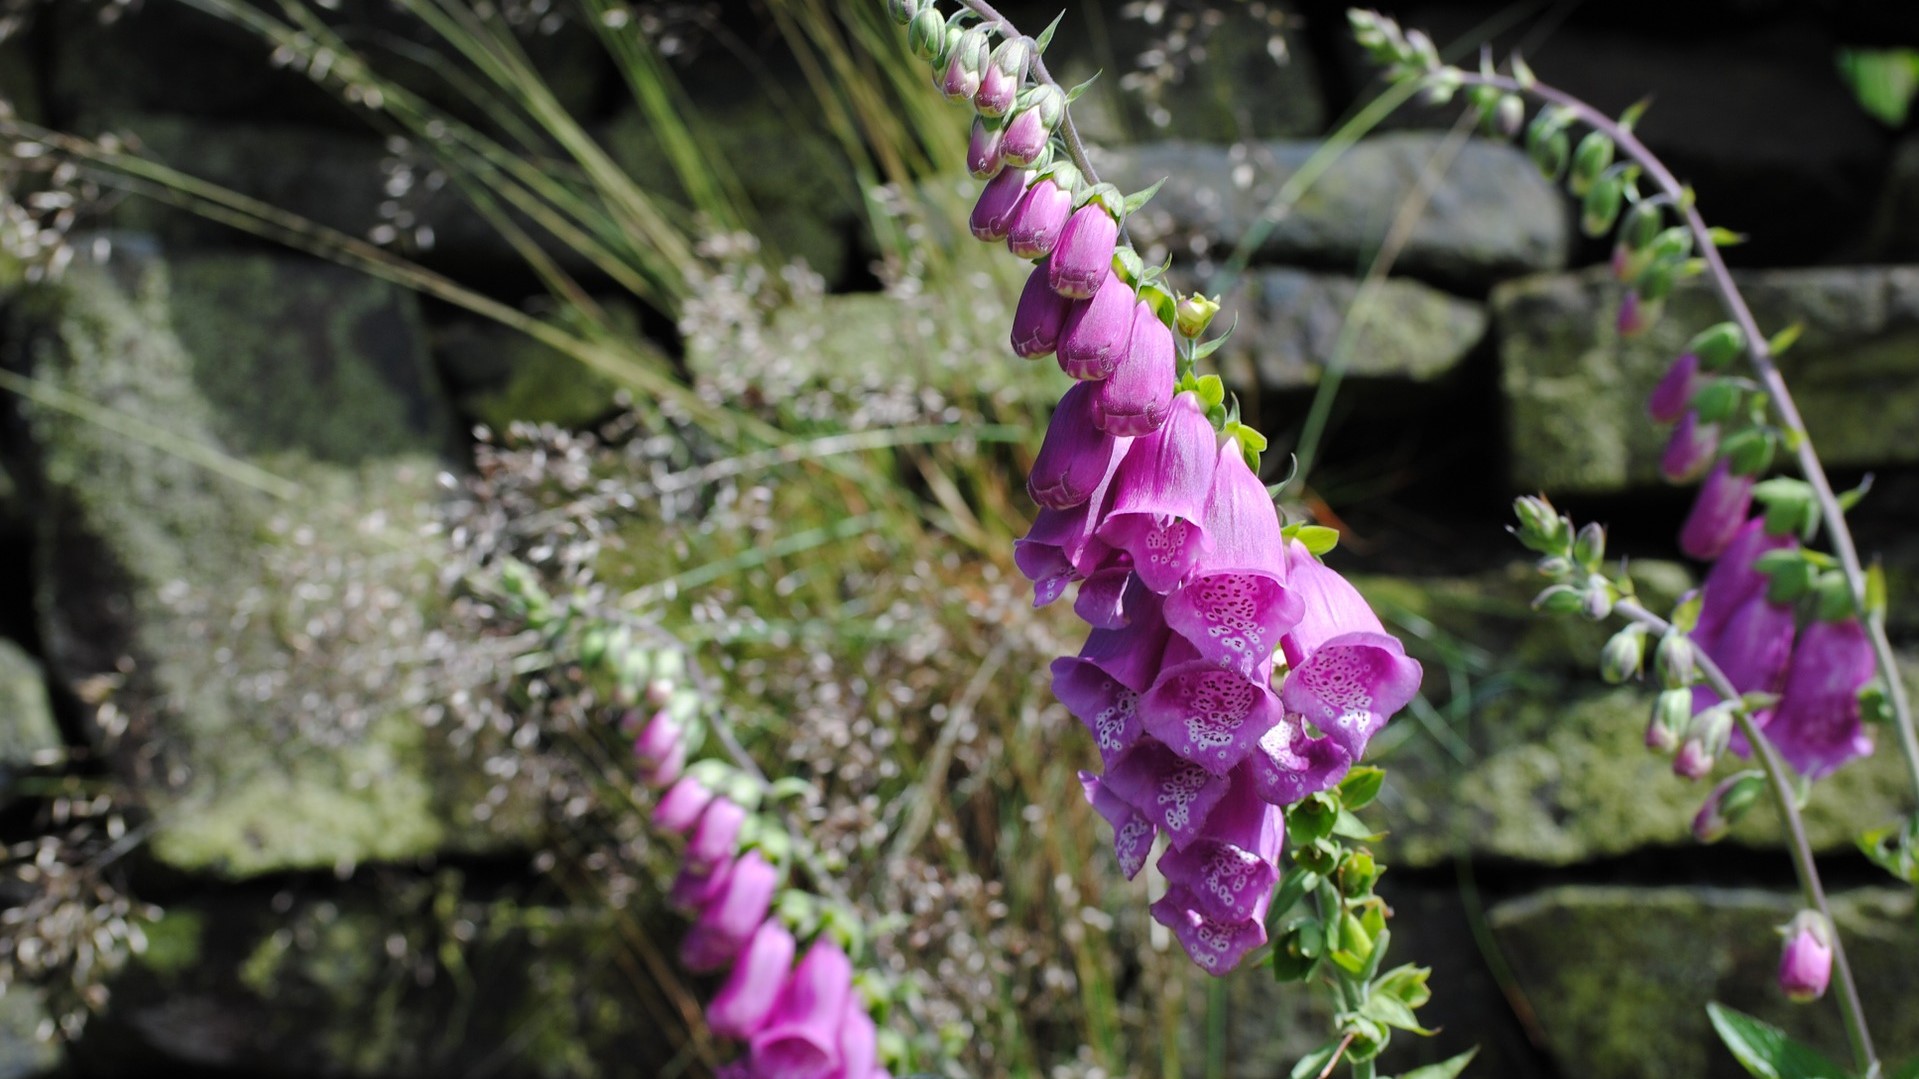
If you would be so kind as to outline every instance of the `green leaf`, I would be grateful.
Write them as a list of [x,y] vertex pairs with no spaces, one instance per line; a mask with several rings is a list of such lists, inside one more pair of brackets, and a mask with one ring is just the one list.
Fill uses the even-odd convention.
[[1336,837],[1362,842],[1376,842],[1384,837],[1385,833],[1375,832],[1358,816],[1342,808],[1338,813],[1332,833]]
[[1222,405],[1225,399],[1225,390],[1222,379],[1215,375],[1202,376],[1198,381],[1197,393],[1202,403],[1208,407]]
[[1156,195],[1166,181],[1164,176],[1150,187],[1126,196],[1123,203],[1123,211],[1126,215],[1130,215],[1142,208]]
[[1795,322],[1770,337],[1768,343],[1770,352],[1776,356],[1782,354],[1793,346],[1800,337],[1805,328],[1803,322]]
[[1446,1061],[1424,1066],[1402,1074],[1398,1079],[1456,1079],[1476,1056],[1479,1047],[1475,1047]]
[[1335,548],[1338,542],[1339,534],[1336,529],[1323,526],[1302,524],[1291,527],[1287,534],[1292,538],[1297,539],[1314,557],[1322,557]]
[[1708,229],[1708,238],[1715,247],[1720,248],[1735,246],[1745,243],[1748,238],[1745,234],[1738,233],[1720,226],[1713,226]]
[[1703,602],[1702,597],[1696,592],[1677,605],[1674,609],[1671,619],[1672,624],[1682,632],[1690,633],[1697,625]]
[[1817,1050],[1797,1041],[1778,1028],[1753,1017],[1714,1002],[1706,1005],[1711,1021],[1721,1040],[1750,1074],[1761,1079],[1847,1079],[1848,1073]]
[[1876,560],[1866,569],[1864,613],[1869,617],[1884,617],[1887,607],[1887,586],[1883,564]]
[[1412,1009],[1404,1002],[1390,995],[1374,993],[1361,1006],[1358,1014],[1394,1028],[1429,1037],[1434,1032],[1422,1027]]
[[1336,1038],[1308,1054],[1297,1063],[1290,1073],[1290,1079],[1315,1079],[1330,1065],[1340,1048],[1341,1040]]
[[1640,99],[1622,112],[1618,120],[1619,126],[1624,130],[1630,132],[1652,104],[1652,99],[1649,97]]
[[1306,894],[1316,888],[1320,882],[1317,875],[1302,869],[1297,869],[1284,874],[1271,902],[1268,920],[1269,926],[1290,912]]
[[1035,53],[1043,53],[1050,43],[1057,29],[1064,17],[1065,12],[1061,11],[1048,25],[1035,40]]
[[1510,64],[1515,80],[1522,88],[1530,89],[1536,85],[1538,80],[1534,72],[1525,62],[1522,57],[1515,53],[1511,58]]
[[1375,992],[1393,996],[1415,1009],[1424,1005],[1432,997],[1428,985],[1431,969],[1409,964],[1405,964],[1381,975],[1375,987]]
[[1102,72],[1096,71],[1091,77],[1067,91],[1064,97],[1068,105],[1072,104],[1092,86]]
[[[1342,803],[1349,809],[1357,810],[1372,802],[1382,787],[1385,774],[1383,769],[1371,766],[1360,766],[1352,769],[1338,787]],[[1312,549],[1308,542],[1308,550]]]
[[1837,494],[1836,499],[1842,511],[1849,511],[1860,503],[1870,491],[1874,481],[1873,474],[1867,474],[1855,488]]

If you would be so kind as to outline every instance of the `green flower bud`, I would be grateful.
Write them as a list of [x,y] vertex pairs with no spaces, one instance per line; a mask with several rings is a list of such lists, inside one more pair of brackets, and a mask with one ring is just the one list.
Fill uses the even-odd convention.
[[1573,564],[1570,558],[1562,555],[1552,555],[1540,560],[1537,565],[1537,569],[1542,575],[1553,578],[1564,577],[1572,572]]
[[1588,133],[1580,142],[1574,152],[1568,183],[1571,192],[1578,197],[1586,195],[1595,182],[1612,164],[1615,148],[1612,139],[1600,131],[1595,130]]
[[1615,600],[1615,594],[1611,585],[1602,577],[1595,574],[1590,579],[1582,598],[1582,613],[1592,621],[1602,621],[1610,614]]
[[1508,93],[1502,96],[1497,102],[1493,116],[1494,128],[1497,134],[1507,138],[1515,137],[1523,127],[1525,120],[1525,107],[1523,99],[1517,94]]
[[929,3],[915,14],[908,24],[907,39],[910,50],[919,58],[930,63],[936,63],[946,50],[947,28],[945,22],[933,5]]
[[913,21],[918,12],[918,0],[887,0],[887,8],[889,16],[897,25],[908,25]]
[[1523,545],[1539,553],[1549,555],[1563,555],[1568,554],[1572,538],[1570,522],[1558,513],[1544,497],[1525,496],[1514,500],[1514,510],[1520,521],[1518,536]]
[[1188,338],[1197,338],[1202,335],[1221,307],[1217,298],[1209,298],[1200,293],[1180,297],[1176,306],[1176,327],[1181,335]]
[[1677,265],[1675,260],[1660,259],[1656,257],[1640,272],[1634,283],[1637,290],[1643,301],[1656,304],[1670,294],[1674,282]]
[[1536,141],[1529,144],[1529,155],[1541,175],[1549,181],[1557,182],[1565,171],[1570,153],[1569,139],[1563,131],[1553,130],[1543,135]]
[[1691,406],[1703,423],[1717,423],[1727,420],[1737,412],[1744,395],[1744,389],[1733,381],[1725,379],[1713,379],[1706,382],[1693,396]]
[[1610,638],[1602,651],[1600,663],[1601,676],[1609,684],[1619,684],[1639,677],[1642,673],[1647,632],[1643,625],[1635,623],[1622,629]]
[[1746,352],[1745,334],[1736,323],[1722,322],[1702,331],[1693,337],[1686,350],[1698,356],[1702,367],[1711,370],[1723,369]]
[[1710,794],[1693,820],[1692,833],[1700,843],[1712,843],[1724,837],[1734,825],[1759,801],[1766,788],[1764,773],[1749,770],[1735,774],[1721,781]]
[[1540,593],[1532,602],[1532,606],[1547,613],[1564,615],[1583,613],[1586,605],[1585,592],[1569,585],[1552,585]]
[[1690,689],[1664,690],[1656,699],[1646,736],[1647,747],[1665,753],[1670,753],[1677,749],[1692,717],[1693,695]]
[[1720,453],[1727,460],[1729,471],[1736,475],[1747,476],[1759,475],[1767,470],[1772,463],[1776,443],[1773,435],[1769,430],[1758,428],[1745,428],[1722,441]]
[[1830,570],[1819,575],[1814,586],[1814,610],[1816,617],[1822,621],[1843,621],[1857,616],[1857,605],[1849,583],[1839,570]]
[[1593,180],[1586,192],[1582,206],[1581,226],[1586,235],[1596,237],[1606,234],[1617,221],[1623,202],[1623,183],[1619,174],[1608,172]]
[[1670,690],[1682,689],[1690,686],[1696,678],[1696,661],[1693,643],[1686,635],[1672,630],[1663,636],[1656,650],[1655,664],[1663,685]]
[[1590,522],[1579,530],[1573,546],[1573,560],[1581,567],[1590,572],[1595,571],[1604,558],[1605,548],[1605,532],[1603,527],[1596,522]]

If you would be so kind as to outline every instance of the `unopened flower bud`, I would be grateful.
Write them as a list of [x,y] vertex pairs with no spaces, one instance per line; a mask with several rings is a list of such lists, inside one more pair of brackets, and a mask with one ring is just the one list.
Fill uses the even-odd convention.
[[1696,655],[1693,642],[1684,634],[1675,630],[1667,632],[1661,639],[1655,652],[1655,666],[1663,685],[1668,689],[1681,689],[1692,685],[1696,677]]
[[[1676,275],[1681,259],[1665,259],[1654,257],[1633,281],[1634,290],[1640,297],[1642,305],[1658,304],[1670,295],[1676,279]],[[1645,316],[1648,324],[1656,318],[1658,307],[1650,307]]]
[[1522,496],[1514,501],[1514,511],[1520,522],[1518,537],[1527,548],[1546,555],[1564,555],[1569,553],[1572,536],[1571,523],[1560,515],[1544,497]]
[[1074,191],[1079,179],[1079,171],[1069,164],[1060,164],[1030,185],[1013,212],[1006,237],[1009,250],[1018,257],[1033,259],[1046,257],[1051,254],[1073,212]]
[[907,39],[909,47],[915,56],[929,63],[936,62],[944,51],[947,34],[947,26],[933,4],[929,3],[913,16],[908,26]]
[[1680,419],[1700,385],[1700,359],[1695,353],[1685,352],[1673,362],[1649,396],[1647,403],[1647,414],[1657,422],[1670,423]]
[[980,86],[974,98],[975,107],[982,115],[996,117],[1007,113],[1015,104],[1030,63],[1032,42],[1028,38],[1016,37],[1004,40],[993,51],[982,73]]
[[[637,763],[642,769],[651,770],[668,760],[684,741],[684,729],[668,712],[660,710],[634,732],[633,754]],[[639,714],[635,712],[627,715],[637,719]]]
[[995,242],[1007,238],[1017,209],[1026,192],[1030,174],[1024,169],[1005,168],[984,185],[969,218],[969,229],[977,240]]
[[1582,590],[1566,584],[1557,584],[1549,587],[1537,595],[1531,604],[1534,608],[1550,614],[1570,614],[1583,613],[1586,605],[1586,597]]
[[1547,180],[1556,182],[1565,170],[1570,150],[1569,140],[1563,131],[1551,130],[1542,134],[1535,140],[1529,140],[1528,153],[1539,172]]
[[1699,738],[1687,738],[1682,743],[1674,758],[1673,769],[1674,774],[1682,778],[1697,780],[1703,778],[1710,773],[1715,762],[1715,758]]
[[1704,475],[1716,459],[1719,441],[1719,425],[1701,422],[1697,412],[1686,411],[1670,436],[1660,464],[1661,475],[1670,483],[1683,484],[1692,482]]
[[1028,89],[1022,94],[1002,139],[1002,154],[1010,165],[1032,166],[1045,150],[1049,139],[1062,120],[1065,110],[1064,94],[1053,85],[1040,85]]
[[1833,959],[1832,930],[1825,918],[1815,911],[1801,911],[1782,931],[1784,938],[1778,975],[1779,986],[1788,998],[1797,1002],[1808,1002],[1822,997],[1830,981]]
[[1525,122],[1525,108],[1523,99],[1517,95],[1508,93],[1502,96],[1496,103],[1492,120],[1495,132],[1504,137],[1511,138],[1518,134]]
[[1005,164],[1001,155],[1001,144],[1004,131],[1003,126],[996,121],[983,116],[975,116],[967,152],[967,168],[973,176],[980,179],[991,179],[1000,173]]
[[1744,771],[1722,780],[1709,795],[1693,819],[1692,832],[1698,842],[1709,844],[1723,838],[1729,831],[1759,799],[1766,786],[1765,775],[1756,771]]
[[1196,293],[1180,297],[1176,305],[1176,328],[1181,336],[1195,339],[1201,336],[1220,309],[1220,304],[1217,297],[1210,298]]
[[1551,578],[1563,577],[1571,573],[1573,566],[1571,559],[1562,555],[1553,555],[1541,559],[1535,566],[1541,575]]
[[653,707],[660,708],[664,707],[669,703],[676,688],[675,684],[670,679],[662,678],[656,678],[649,680],[645,692],[646,702]]
[[950,53],[944,59],[944,70],[937,84],[940,92],[952,102],[971,101],[979,89],[990,46],[984,28],[976,26],[962,32]]
[[1724,378],[1712,378],[1705,381],[1693,397],[1690,405],[1704,423],[1719,423],[1733,416],[1738,410],[1744,395],[1743,388],[1733,380]]
[[1695,497],[1694,504],[1681,528],[1680,547],[1689,556],[1702,561],[1710,561],[1720,557],[1748,518],[1755,485],[1754,477],[1733,475],[1726,462],[1721,461],[1706,478]]
[[1697,355],[1702,367],[1708,370],[1719,370],[1725,368],[1746,351],[1746,336],[1737,324],[1730,322],[1722,322],[1706,329],[1695,335],[1686,350]]
[[1012,322],[1011,345],[1017,355],[1030,359],[1042,357],[1055,352],[1065,319],[1075,301],[1061,295],[1051,288],[1049,260],[1041,260],[1031,273],[1018,301]]
[[1757,476],[1768,470],[1772,462],[1776,444],[1770,431],[1757,428],[1746,428],[1729,437],[1722,443],[1721,452],[1726,459],[1730,473],[1740,476]]
[[1576,196],[1585,196],[1597,180],[1612,164],[1615,147],[1612,139],[1600,131],[1595,130],[1588,133],[1580,142],[1574,152],[1568,182],[1569,189]]
[[1587,236],[1600,237],[1610,230],[1617,221],[1623,202],[1623,183],[1619,174],[1609,172],[1595,179],[1587,190],[1582,204],[1581,227]]
[[1625,627],[1611,637],[1603,648],[1600,661],[1600,670],[1603,679],[1610,684],[1618,684],[1639,677],[1643,668],[1646,633],[1645,627],[1635,623]]
[[[1094,198],[1076,210],[1066,223],[1049,261],[1051,287],[1061,295],[1081,299],[1090,298],[1112,272],[1111,267],[1118,234],[1118,221],[1099,199]],[[1126,307],[1130,314],[1130,300]]]
[[1589,522],[1578,531],[1573,547],[1573,560],[1588,571],[1594,571],[1604,558],[1606,542],[1604,528],[1596,522]]
[[1690,724],[1693,710],[1693,695],[1691,690],[1663,690],[1656,699],[1646,736],[1646,746],[1662,753],[1670,753],[1679,747],[1682,736]]
[[1622,337],[1630,339],[1640,336],[1656,323],[1663,310],[1663,300],[1645,296],[1640,288],[1632,288],[1625,291],[1616,320],[1616,331]]
[[1649,200],[1640,200],[1627,209],[1617,231],[1611,266],[1615,279],[1623,282],[1635,280],[1643,273],[1653,258],[1651,247],[1663,224],[1663,209]]
[[1603,577],[1594,574],[1582,596],[1581,614],[1593,621],[1602,621],[1610,615],[1615,599],[1613,589]]
[[918,13],[918,5],[917,0],[887,0],[887,9],[890,17],[896,24],[907,25],[911,23]]
[[[1061,370],[1077,380],[1105,380],[1129,352],[1136,298],[1133,288],[1108,268],[1102,282],[1087,302],[1075,305],[1067,314],[1062,327],[1056,351]],[[1058,261],[1066,247],[1063,239],[1061,249],[1052,256],[1054,289],[1059,292]]]

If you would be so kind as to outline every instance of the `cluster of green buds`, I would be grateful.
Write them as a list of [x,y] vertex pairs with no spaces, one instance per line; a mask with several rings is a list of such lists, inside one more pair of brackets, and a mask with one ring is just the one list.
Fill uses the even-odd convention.
[[[1308,796],[1287,812],[1286,829],[1291,865],[1283,875],[1268,914],[1272,971],[1280,983],[1320,980],[1329,984],[1339,1005],[1332,1038],[1300,1061],[1293,1075],[1328,1075],[1340,1058],[1364,1067],[1388,1045],[1395,1029],[1427,1036],[1415,1012],[1430,1000],[1429,969],[1408,964],[1382,971],[1391,935],[1386,904],[1373,890],[1385,870],[1366,845],[1380,839],[1355,814],[1377,796],[1385,774],[1376,767],[1355,767],[1337,787]],[[1438,1067],[1464,1066],[1470,1054]]]

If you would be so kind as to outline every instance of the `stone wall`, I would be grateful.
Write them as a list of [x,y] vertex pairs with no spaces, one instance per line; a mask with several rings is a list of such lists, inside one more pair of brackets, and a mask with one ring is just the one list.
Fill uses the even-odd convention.
[[[609,414],[613,390],[545,350],[404,292],[133,199],[106,221],[113,257],[25,288],[0,268],[0,364],[46,389],[0,408],[0,788],[84,757],[140,786],[154,813],[140,873],[168,908],[104,1014],[64,1056],[38,1045],[32,993],[0,997],[0,1075],[145,1073],[151,1062],[235,1074],[441,1075],[511,1058],[515,1073],[586,1074],[650,1061],[655,1002],[608,965],[607,936],[627,928],[546,891],[524,863],[545,824],[535,797],[475,774],[378,686],[377,665],[430,623],[440,592],[428,520],[439,471],[466,467],[468,425],[530,419],[585,426]],[[1381,741],[1396,952],[1436,968],[1438,1036],[1402,1058],[1436,1059],[1480,1042],[1479,1076],[1733,1076],[1735,1065],[1707,1043],[1702,1001],[1720,998],[1839,1049],[1830,1008],[1788,1008],[1769,987],[1773,925],[1792,909],[1791,873],[1764,812],[1704,852],[1685,833],[1699,796],[1638,747],[1648,695],[1597,683],[1597,632],[1538,621],[1526,608],[1534,586],[1501,530],[1511,495],[1545,488],[1577,514],[1608,518],[1650,592],[1672,597],[1690,584],[1672,540],[1686,497],[1657,487],[1643,392],[1711,305],[1698,287],[1682,288],[1654,334],[1620,342],[1599,249],[1573,232],[1569,205],[1512,149],[1450,133],[1453,114],[1411,111],[1356,145],[1296,202],[1274,202],[1371,82],[1332,5],[1241,4],[1206,38],[1207,62],[1152,101],[1113,92],[1151,34],[1109,2],[1072,4],[1056,63],[1063,77],[1109,71],[1083,109],[1103,170],[1130,190],[1171,175],[1133,233],[1202,281],[1248,236],[1248,269],[1227,288],[1240,325],[1220,359],[1249,413],[1287,451],[1316,392],[1337,383],[1315,488],[1350,528],[1340,559],[1425,662],[1435,709],[1404,717]],[[1887,4],[1724,0],[1667,21],[1658,4],[1601,5],[1524,42],[1541,74],[1610,107],[1652,94],[1644,135],[1698,185],[1702,207],[1754,241],[1732,252],[1765,324],[1806,323],[1786,370],[1842,483],[1878,474],[1858,530],[1887,559],[1902,646],[1919,644],[1919,273],[1918,130],[1890,131],[1864,116],[1832,73],[1838,44],[1919,44],[1919,21]],[[97,28],[83,5],[55,4],[27,38],[0,45],[0,95],[54,127],[125,132],[164,160],[357,235],[392,219],[389,147],[258,46],[167,0],[150,0],[115,28]],[[860,379],[899,354],[924,360],[914,377],[1032,409],[1030,384],[981,376],[1006,359],[925,310],[870,292],[873,245],[828,133],[773,110],[717,52],[685,72],[781,254],[803,258],[830,286],[819,305],[776,317],[782,339],[808,343],[796,379]],[[1919,1056],[1913,901],[1856,857],[1848,828],[1910,805],[1897,766],[1884,751],[1819,788],[1808,812],[1888,1055]],[[537,41],[561,94],[636,177],[673,186],[595,44],[572,29]],[[513,252],[449,192],[405,202],[436,239],[422,257],[515,303],[535,289]],[[1274,1075],[1308,1046],[1296,996],[1246,972],[1233,983],[1234,1075]],[[1394,11],[1447,43],[1474,33],[1493,7],[1431,0]],[[409,942],[462,927],[467,981],[421,979]],[[1017,275],[968,275],[980,304],[1005,303]],[[708,372],[732,357],[691,350],[678,358]],[[111,410],[106,420],[61,405],[71,397]]]

